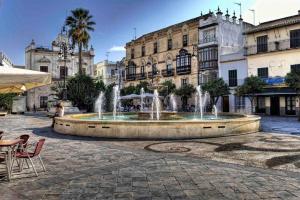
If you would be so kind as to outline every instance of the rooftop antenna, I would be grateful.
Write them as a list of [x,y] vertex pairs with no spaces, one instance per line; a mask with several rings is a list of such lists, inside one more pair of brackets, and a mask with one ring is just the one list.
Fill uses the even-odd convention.
[[106,56],[107,62],[109,57],[110,52],[106,52],[105,56],[106,54]]
[[242,6],[241,2],[234,2],[234,4],[238,5],[240,9],[240,19],[242,16]]
[[253,9],[249,9],[249,12],[250,10],[253,14],[253,25],[255,25],[255,10]]
[[134,41],[136,38],[136,28],[134,28]]

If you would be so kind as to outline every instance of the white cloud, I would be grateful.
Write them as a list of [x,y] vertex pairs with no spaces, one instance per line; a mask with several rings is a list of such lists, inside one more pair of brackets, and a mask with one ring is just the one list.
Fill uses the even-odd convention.
[[112,52],[121,52],[125,51],[125,50],[124,46],[114,46],[110,48],[109,51]]
[[[254,9],[255,11],[255,18],[256,24],[258,24],[267,21],[285,17],[298,14],[297,13],[300,8],[299,6],[300,0],[255,0],[255,2],[248,8],[250,9]],[[245,10],[243,14],[245,21],[252,23],[253,23],[253,16],[252,12],[247,9],[248,10]]]

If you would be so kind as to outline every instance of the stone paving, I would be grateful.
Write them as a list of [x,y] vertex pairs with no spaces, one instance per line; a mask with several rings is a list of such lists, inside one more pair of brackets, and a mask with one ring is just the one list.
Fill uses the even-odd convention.
[[[39,177],[35,177],[31,170],[26,170],[21,174],[16,174],[11,182],[0,180],[0,199],[105,199],[206,199],[300,199],[300,173],[296,172],[261,168],[220,162],[203,158],[187,152],[180,152],[183,148],[168,148],[178,153],[155,152],[143,149],[150,144],[164,142],[176,142],[174,141],[138,141],[116,140],[105,140],[98,138],[87,138],[61,135],[53,132],[48,126],[52,123],[48,118],[41,116],[28,116],[10,115],[4,118],[0,118],[0,129],[6,132],[5,138],[12,138],[25,133],[32,135],[32,141],[42,137],[46,139],[46,145],[42,155],[47,170],[46,174],[41,172]],[[179,144],[184,141],[175,141]]]

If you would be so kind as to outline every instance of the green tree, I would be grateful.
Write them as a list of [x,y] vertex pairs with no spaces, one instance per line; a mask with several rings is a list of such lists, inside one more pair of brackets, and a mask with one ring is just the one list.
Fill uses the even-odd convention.
[[207,91],[209,93],[211,102],[211,106],[216,105],[220,97],[226,95],[230,94],[228,85],[226,84],[222,78],[220,78],[213,80],[209,81],[201,86],[203,91]]
[[135,88],[135,92],[133,93],[138,94],[140,94],[141,90],[141,88],[144,88],[144,91],[148,93],[148,92],[152,92],[151,91],[149,88],[149,84],[150,86],[149,82],[145,81],[141,81],[140,83],[139,81],[139,85],[138,83]]
[[18,95],[14,93],[8,93],[6,94],[0,94],[0,110],[6,110],[11,111],[12,107],[13,98]]
[[76,76],[70,78],[67,82],[67,94],[68,98],[73,104],[81,109],[84,108],[90,111],[93,109],[93,104],[98,93],[96,89],[95,84],[93,80],[90,76],[77,74]]
[[49,94],[55,96],[56,98],[54,99],[61,100],[62,100],[64,95],[63,91],[64,93],[63,87],[64,89],[64,85],[62,81],[58,81],[54,83],[51,87],[51,90],[55,93]]
[[103,81],[101,80],[97,80],[95,83],[95,85],[96,91],[101,92],[102,91],[103,93],[106,89],[106,87]]
[[128,85],[130,86],[124,87],[121,89],[120,94],[123,96],[133,94],[137,93],[136,92],[136,87],[132,85]]
[[92,21],[93,16],[89,14],[89,10],[87,10],[82,8],[78,8],[76,9],[71,11],[71,15],[67,17],[65,23],[69,28],[69,30],[68,35],[72,42],[73,46],[77,45],[78,47],[79,57],[79,74],[82,74],[82,48],[88,48],[88,43],[90,39],[89,31],[94,31],[94,27],[95,23],[96,22]]
[[190,97],[191,99],[192,94],[195,92],[195,88],[194,86],[190,84],[186,84],[175,90],[175,93],[176,95],[181,97],[182,101],[182,106],[183,110],[186,110],[187,102]]
[[[295,90],[298,97],[300,96],[300,71],[298,70],[293,70],[293,71],[287,74],[285,78],[285,81],[287,85]],[[300,122],[300,113],[299,111],[298,119]]]
[[162,86],[159,91],[160,96],[162,96],[166,97],[175,92],[176,88],[176,85],[171,81],[173,80],[167,80],[165,81],[161,84]]
[[248,98],[250,100],[251,104],[251,113],[255,112],[254,111],[254,102],[255,94],[258,93],[262,92],[264,87],[266,84],[262,79],[256,76],[251,75],[251,76],[246,78],[243,85],[237,87],[236,90],[236,94],[239,96],[244,96]]

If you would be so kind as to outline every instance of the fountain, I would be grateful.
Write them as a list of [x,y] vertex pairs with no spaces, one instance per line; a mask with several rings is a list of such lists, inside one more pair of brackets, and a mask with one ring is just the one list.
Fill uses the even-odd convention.
[[118,113],[117,110],[120,106],[120,92],[118,84],[117,86],[116,84],[113,88],[113,118],[115,121]]
[[98,119],[102,119],[103,108],[104,100],[104,93],[101,91],[95,103],[95,109],[98,113]]
[[209,96],[208,92],[204,92],[203,94],[203,92],[200,85],[199,84],[196,88],[195,103],[195,114],[199,112],[200,112],[200,118],[203,119],[204,109],[209,98]]
[[216,105],[213,105],[212,113],[215,117],[217,120],[218,116],[218,111]]
[[141,100],[140,105],[141,103],[140,111],[143,112],[144,110],[144,105],[145,105],[144,101],[145,97],[145,93],[144,88],[141,88],[140,92]]
[[[138,112],[118,113],[118,108],[120,108],[120,95],[119,86],[113,87],[113,113],[102,113],[103,94],[100,94],[96,102],[98,113],[98,117],[96,113],[68,115],[63,117],[58,117],[55,119],[54,130],[59,133],[73,135],[109,138],[129,138],[152,139],[187,139],[226,136],[257,132],[260,126],[260,117],[253,115],[246,115],[235,113],[218,113],[216,106],[213,106],[213,113],[204,113],[204,109],[209,97],[208,93],[202,91],[200,86],[197,87],[195,100],[196,108],[194,113],[176,113],[177,107],[174,94],[170,96],[170,101],[172,105],[172,112],[164,111],[161,105],[157,88],[154,88],[154,96],[152,102],[152,109],[149,113],[144,111]],[[144,98],[142,94],[141,99],[141,110],[144,110]],[[143,89],[140,93],[143,94]]]
[[159,120],[160,118],[160,101],[158,91],[156,88],[154,91],[154,96],[152,102],[152,104],[151,109],[152,107],[151,114],[151,118],[153,121],[154,117],[154,112],[156,115],[156,120]]
[[177,112],[177,104],[176,99],[174,94],[171,94],[170,97],[171,109],[173,112]]

